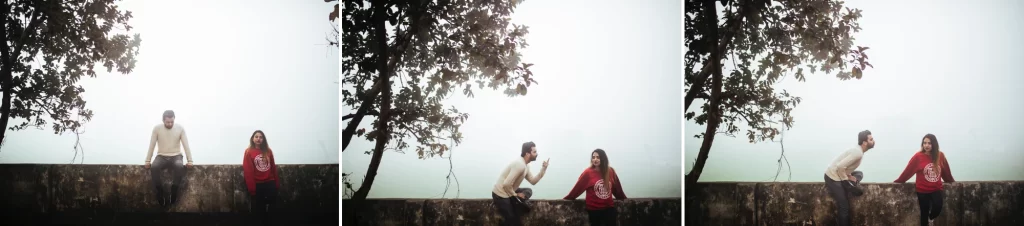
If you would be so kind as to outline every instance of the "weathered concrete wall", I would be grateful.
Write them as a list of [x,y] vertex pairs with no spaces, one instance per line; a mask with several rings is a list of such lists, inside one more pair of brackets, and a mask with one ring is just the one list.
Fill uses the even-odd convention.
[[[0,164],[0,209],[11,215],[34,216],[77,216],[93,218],[116,214],[166,215],[170,212],[179,215],[184,215],[231,216],[249,212],[249,198],[243,176],[241,165],[197,165],[187,170],[181,198],[177,204],[165,210],[158,207],[149,171],[140,165],[51,165],[29,164]],[[338,223],[339,177],[337,164],[324,165],[279,165],[279,174],[281,181],[278,200],[279,214],[298,217],[324,219]],[[171,173],[164,171],[165,186],[170,187]]]
[[[500,217],[491,199],[420,199],[416,200],[396,199],[370,199],[367,206],[360,209],[356,225],[405,226],[405,225],[430,226],[464,225],[483,226],[498,225]],[[682,200],[678,198],[660,198],[658,199],[638,199],[616,200],[616,206],[619,213],[618,218],[618,224],[623,226],[634,225],[655,226],[660,225],[680,225],[682,217],[680,209]],[[522,219],[524,225],[588,225],[588,217],[583,200],[532,200],[533,210]],[[352,205],[352,201],[346,199],[341,202],[348,208]]]
[[[695,216],[695,219],[687,219],[687,224],[694,220],[695,225],[836,225],[836,208],[823,183],[698,183],[699,195],[695,201],[697,208],[686,207],[687,217]],[[945,197],[942,213],[935,221],[935,225],[1024,225],[1024,180],[1011,182],[961,182],[945,184]],[[913,183],[904,184],[886,183],[862,183],[865,193],[862,197],[852,198],[853,220],[854,225],[918,225],[920,211]]]

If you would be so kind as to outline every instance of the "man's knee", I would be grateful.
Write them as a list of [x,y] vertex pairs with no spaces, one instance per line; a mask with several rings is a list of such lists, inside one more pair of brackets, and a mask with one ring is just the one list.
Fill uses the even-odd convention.
[[525,197],[525,199],[530,199],[530,196],[531,198],[533,192],[531,188],[518,188],[520,189],[516,189],[516,193],[523,193]]

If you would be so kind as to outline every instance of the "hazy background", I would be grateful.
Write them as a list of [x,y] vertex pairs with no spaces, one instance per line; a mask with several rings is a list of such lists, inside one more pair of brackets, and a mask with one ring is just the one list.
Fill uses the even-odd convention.
[[[521,143],[528,141],[536,141],[539,160],[528,165],[535,174],[540,172],[542,161],[551,158],[547,173],[536,186],[524,181],[521,187],[533,187],[533,199],[560,199],[568,193],[589,162],[591,152],[596,148],[605,149],[623,184],[624,191],[629,198],[681,196],[681,122],[681,7],[679,1],[653,0],[631,2],[574,0],[570,1],[526,1],[515,10],[513,22],[531,27],[523,60],[536,65],[531,68],[539,84],[531,87],[526,97],[508,98],[499,91],[476,92],[475,98],[469,99],[459,95],[446,102],[471,115],[461,129],[465,137],[461,145],[453,149],[451,162],[461,188],[458,198],[489,198],[500,173],[511,161],[519,157]],[[385,153],[368,198],[442,198],[449,169],[449,159],[436,158],[420,160],[411,147],[405,155],[392,151]],[[374,145],[362,138],[354,138],[343,157],[343,172],[354,173],[352,181],[358,187],[365,173],[371,156],[363,153]],[[454,180],[445,198],[456,198],[456,184]],[[368,127],[373,120],[363,120],[362,126]]]
[[[897,178],[917,150],[924,135],[934,133],[948,159],[951,172],[957,181],[1024,180],[1024,122],[1021,118],[1024,113],[1020,59],[1024,59],[1024,26],[1019,12],[1024,9],[1024,2],[1016,1],[850,1],[847,6],[864,10],[859,25],[864,29],[855,35],[855,44],[870,47],[867,53],[874,68],[865,71],[862,80],[840,81],[832,75],[815,74],[802,83],[791,77],[784,80],[777,88],[784,88],[804,99],[793,112],[796,121],[793,129],[785,132],[785,152],[792,169],[792,181],[821,182],[825,169],[839,153],[855,146],[857,131],[871,129],[877,145],[867,152],[858,170],[865,171],[865,182],[891,182]],[[779,143],[749,144],[744,135],[734,138],[718,135],[716,139],[700,181],[769,181],[775,175],[781,150]],[[687,120],[685,127],[686,173],[692,168],[701,144],[693,136],[704,131],[706,127]],[[784,182],[789,176],[784,167],[779,179]],[[690,110],[698,110],[702,102],[696,100]]]
[[[206,1],[146,1],[132,0],[119,3],[121,8],[131,10],[134,16],[130,23],[143,40],[135,70],[129,75],[101,72],[97,78],[85,78],[81,82],[86,90],[84,96],[96,116],[84,126],[81,143],[85,150],[84,164],[144,164],[152,127],[159,124],[163,110],[171,109],[176,112],[178,123],[186,128],[195,164],[239,164],[250,135],[256,129],[264,130],[279,164],[312,163],[337,163],[339,151],[339,83],[339,53],[337,47],[328,47],[326,37],[335,25],[326,19],[334,5],[318,1],[252,1],[230,0]],[[54,135],[48,124],[43,130],[30,129],[10,132],[0,155],[0,163],[69,163],[74,155],[75,134]]]

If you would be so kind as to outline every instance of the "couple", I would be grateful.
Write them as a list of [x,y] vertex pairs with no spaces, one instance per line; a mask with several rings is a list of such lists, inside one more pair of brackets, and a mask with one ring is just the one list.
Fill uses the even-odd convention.
[[[162,118],[163,123],[155,126],[152,131],[150,143],[145,163],[145,167],[151,171],[151,179],[155,188],[158,202],[162,207],[166,207],[177,202],[180,194],[180,187],[185,175],[185,168],[194,166],[186,133],[182,126],[174,124],[175,114],[172,110],[168,110],[163,113]],[[267,216],[265,213],[273,206],[280,183],[278,176],[274,155],[268,144],[264,133],[257,129],[250,137],[248,147],[245,151],[242,165],[246,184],[250,197],[251,211],[260,215]],[[162,185],[161,172],[165,169],[170,169],[173,173],[172,185],[169,199]],[[182,165],[182,146],[187,157],[187,163]],[[155,161],[153,157],[154,149],[158,150]]]
[[[619,180],[613,168],[609,167],[609,160],[604,150],[596,149],[591,153],[590,164],[579,177],[574,187],[563,199],[568,200],[574,200],[586,190],[586,209],[589,215],[590,225],[616,225],[617,213],[612,196],[621,200],[626,198]],[[503,219],[503,225],[521,225],[521,216],[530,211],[529,206],[526,202],[532,195],[532,189],[518,187],[524,178],[531,184],[536,185],[546,172],[549,159],[543,162],[541,172],[535,176],[530,171],[526,164],[536,160],[538,156],[536,146],[533,142],[527,142],[522,145],[520,157],[512,161],[501,173],[492,191],[492,196],[494,203]]]
[[[920,148],[911,158],[903,173],[893,183],[903,183],[916,175],[916,189],[920,210],[920,225],[925,226],[933,225],[934,219],[938,217],[942,210],[944,194],[942,181],[955,182],[950,171],[949,165],[944,155],[940,150],[936,135],[928,134],[922,138]],[[849,196],[860,196],[864,191],[857,186],[863,178],[863,173],[859,171],[853,171],[860,165],[863,153],[874,147],[875,143],[870,131],[866,130],[858,134],[858,146],[842,153],[827,169],[824,177],[827,189],[838,207],[838,225],[852,225]]]

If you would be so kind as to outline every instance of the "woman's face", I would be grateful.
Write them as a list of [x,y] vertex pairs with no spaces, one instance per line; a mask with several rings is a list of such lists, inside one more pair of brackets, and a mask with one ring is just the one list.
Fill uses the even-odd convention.
[[591,161],[592,167],[596,167],[600,166],[601,162],[600,161],[599,154],[595,152],[592,153]]
[[262,145],[263,141],[263,134],[261,133],[257,133],[253,136],[252,141],[253,143],[257,145]]
[[932,141],[928,138],[924,138],[922,142],[922,148],[925,152],[926,153],[930,153],[932,149]]

